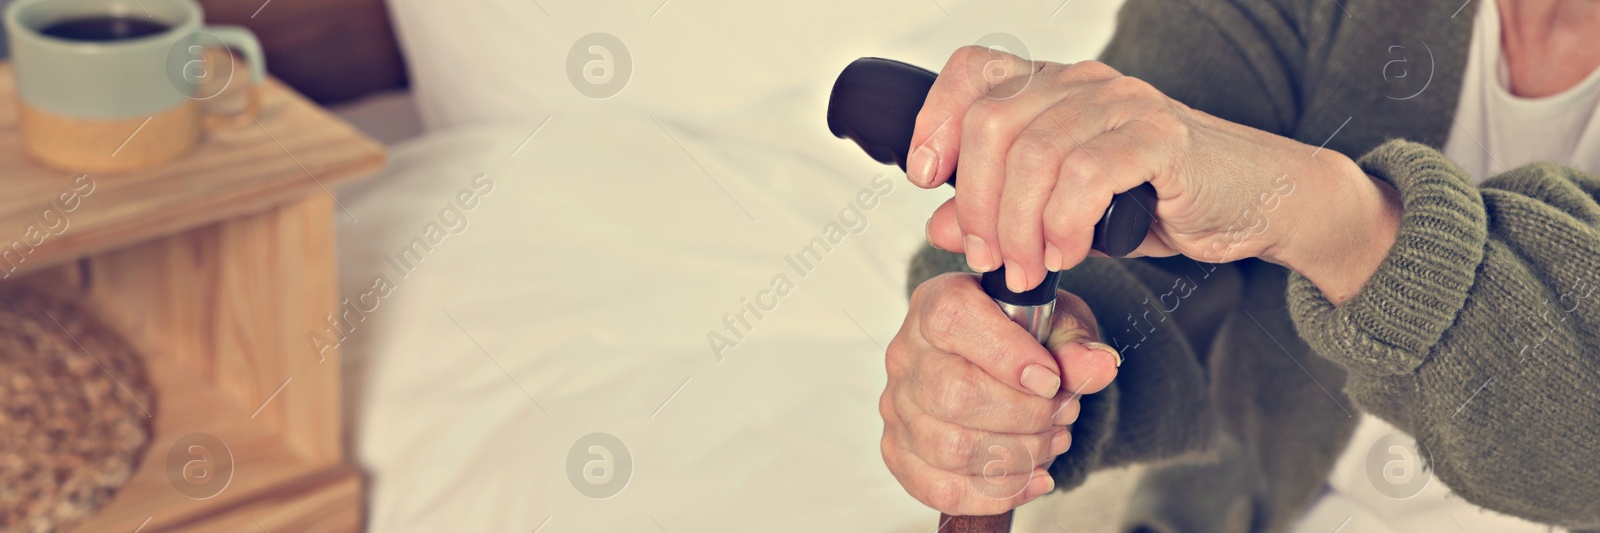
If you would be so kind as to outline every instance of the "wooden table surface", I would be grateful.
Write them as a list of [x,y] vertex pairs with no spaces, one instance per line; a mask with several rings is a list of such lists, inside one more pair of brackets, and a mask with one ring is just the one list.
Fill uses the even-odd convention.
[[[273,79],[262,86],[262,110],[258,119],[234,127],[211,130],[196,150],[159,168],[116,174],[89,174],[95,188],[74,211],[64,213],[70,225],[61,235],[50,235],[19,262],[15,258],[24,252],[14,249],[10,258],[0,258],[0,274],[7,278],[56,263],[260,210],[313,191],[331,196],[334,185],[381,170],[385,160],[385,148]],[[23,152],[17,121],[15,82],[10,63],[0,64],[0,188],[0,248],[12,248],[31,224],[38,223],[60,194],[70,191],[78,174],[41,167]],[[103,146],[108,154],[120,147]]]

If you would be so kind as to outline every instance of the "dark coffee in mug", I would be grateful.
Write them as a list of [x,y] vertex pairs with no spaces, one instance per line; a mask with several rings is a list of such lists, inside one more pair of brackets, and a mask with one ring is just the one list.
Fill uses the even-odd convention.
[[[241,26],[205,25],[198,0],[0,0],[16,89],[15,113],[24,150],[40,163],[62,171],[104,173],[133,171],[167,162],[195,148],[207,131],[244,124],[260,111],[259,85],[265,80],[263,54],[257,38]],[[241,53],[249,70],[249,83],[235,83],[245,94],[244,112],[227,114],[206,102],[217,93],[201,93],[202,83],[214,80],[219,91],[234,74],[233,56],[228,51]]]
[[60,39],[89,42],[102,42],[128,40],[159,34],[170,29],[169,25],[148,18],[116,16],[92,16],[67,19],[52,23],[39,30],[42,34]]

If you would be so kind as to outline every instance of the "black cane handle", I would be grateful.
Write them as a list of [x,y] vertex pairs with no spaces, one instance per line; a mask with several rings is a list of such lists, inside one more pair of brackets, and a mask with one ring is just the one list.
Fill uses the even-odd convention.
[[[828,127],[835,136],[852,140],[878,162],[897,164],[904,171],[917,116],[937,75],[925,69],[897,61],[878,58],[860,58],[846,67],[833,86],[827,113]],[[1137,248],[1146,236],[1153,221],[1152,214],[1156,204],[1155,190],[1149,183],[1114,196],[1101,220],[1095,226],[1092,248],[1113,257],[1125,256]],[[953,175],[948,183],[955,186],[956,180]]]

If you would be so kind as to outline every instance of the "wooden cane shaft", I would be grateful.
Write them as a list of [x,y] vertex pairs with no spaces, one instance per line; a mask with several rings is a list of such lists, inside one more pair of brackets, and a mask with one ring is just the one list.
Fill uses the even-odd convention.
[[941,514],[940,521],[941,526],[937,533],[1006,533],[1010,531],[1013,515],[1012,510],[998,515],[986,516],[953,516]]

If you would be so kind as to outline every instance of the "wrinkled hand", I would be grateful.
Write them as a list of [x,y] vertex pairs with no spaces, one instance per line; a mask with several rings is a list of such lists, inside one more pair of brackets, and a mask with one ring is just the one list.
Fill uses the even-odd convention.
[[[954,199],[937,209],[928,226],[930,242],[941,249],[965,252],[972,269],[983,273],[1005,265],[1009,288],[1018,291],[1036,286],[1047,272],[1071,268],[1089,255],[1093,228],[1114,195],[1149,181],[1157,191],[1156,222],[1134,256],[1184,255],[1214,263],[1256,256],[1295,268],[1293,259],[1323,267],[1329,258],[1326,248],[1352,242],[1350,223],[1363,228],[1375,225],[1369,208],[1384,199],[1377,186],[1346,156],[1214,117],[1190,108],[1143,82],[1095,61],[1066,64],[1031,61],[980,46],[959,49],[942,70],[918,116],[907,167],[910,180],[921,187],[936,187],[956,172],[960,181]],[[1289,250],[1296,247],[1306,258],[1291,257]]]
[[1114,379],[1120,359],[1111,347],[1099,343],[1096,321],[1081,298],[1059,290],[1052,332],[1045,346],[1008,318],[983,291],[976,275],[953,273],[934,278],[920,285],[912,297],[908,317],[887,350],[888,384],[879,404],[885,427],[881,445],[885,464],[912,496],[936,510],[953,515],[992,515],[1013,509],[1055,488],[1045,468],[1070,446],[1070,427],[1080,412],[1079,396],[1101,391]]

